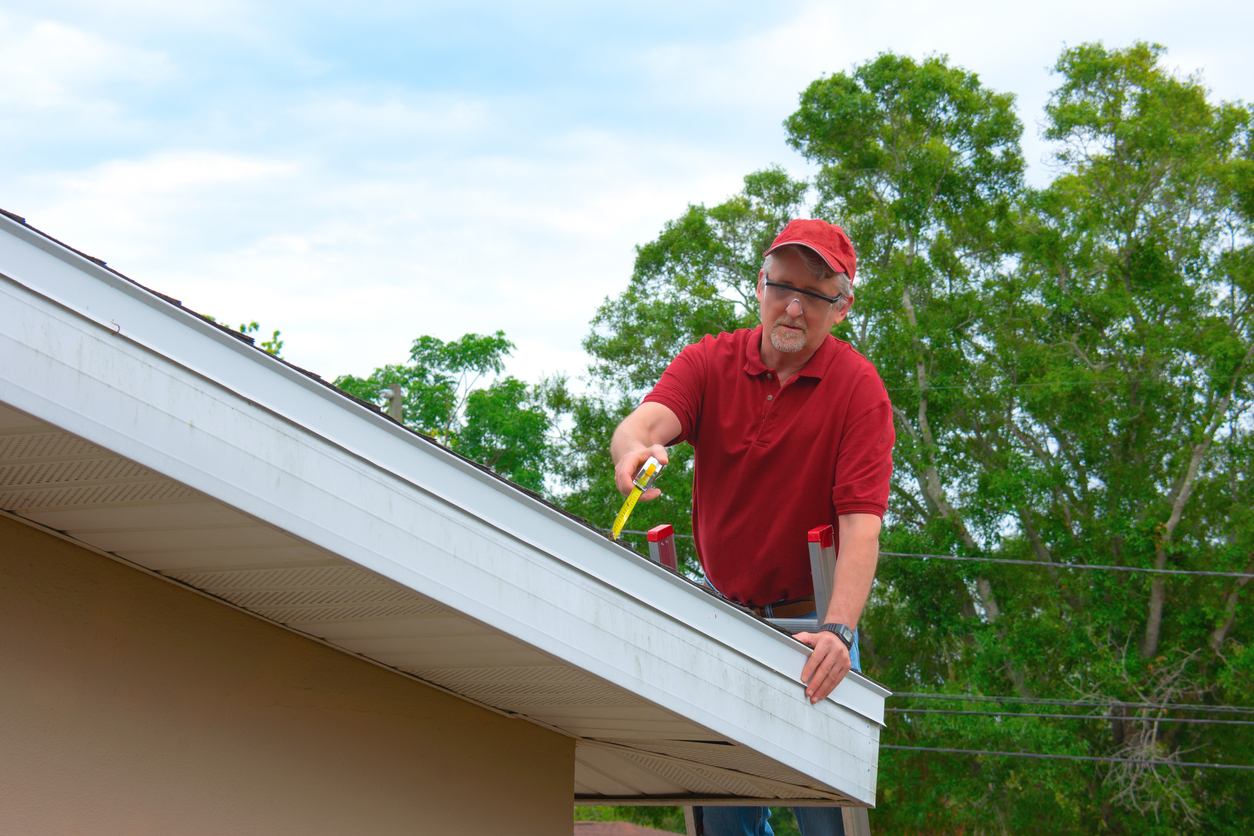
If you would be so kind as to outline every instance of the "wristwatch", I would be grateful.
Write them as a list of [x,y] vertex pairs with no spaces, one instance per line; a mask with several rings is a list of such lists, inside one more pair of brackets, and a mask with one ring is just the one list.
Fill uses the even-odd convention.
[[852,650],[855,635],[855,631],[846,625],[837,623],[824,623],[817,631],[827,631],[834,634],[846,645],[847,649]]

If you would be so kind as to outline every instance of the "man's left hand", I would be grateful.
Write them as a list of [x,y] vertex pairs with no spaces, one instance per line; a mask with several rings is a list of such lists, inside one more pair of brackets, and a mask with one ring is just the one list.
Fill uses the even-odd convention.
[[801,673],[801,681],[806,684],[805,694],[813,705],[830,695],[851,669],[851,662],[849,650],[844,643],[831,632],[824,631],[816,633],[804,632],[796,633],[793,637],[814,649]]

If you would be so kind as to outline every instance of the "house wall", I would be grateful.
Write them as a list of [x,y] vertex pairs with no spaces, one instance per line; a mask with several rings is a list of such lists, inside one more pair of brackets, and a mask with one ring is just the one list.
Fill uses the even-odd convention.
[[574,759],[574,740],[523,721],[509,719],[334,650],[7,518],[0,519],[0,831],[9,834],[324,834],[570,834]]

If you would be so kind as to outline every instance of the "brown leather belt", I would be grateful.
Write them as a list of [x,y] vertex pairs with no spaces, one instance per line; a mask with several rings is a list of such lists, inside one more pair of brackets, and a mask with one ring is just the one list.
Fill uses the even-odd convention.
[[767,609],[770,608],[770,617],[777,618],[793,618],[807,615],[816,610],[815,596],[812,594],[806,597],[784,601],[765,606],[744,605],[760,616],[767,617]]

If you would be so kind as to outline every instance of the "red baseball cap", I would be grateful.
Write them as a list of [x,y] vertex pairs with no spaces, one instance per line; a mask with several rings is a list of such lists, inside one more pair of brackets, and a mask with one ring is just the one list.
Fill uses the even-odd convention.
[[818,253],[835,272],[847,274],[852,285],[855,277],[856,257],[851,241],[842,228],[817,219],[798,219],[789,222],[771,245],[762,255],[765,256],[784,245],[795,245],[804,246]]

